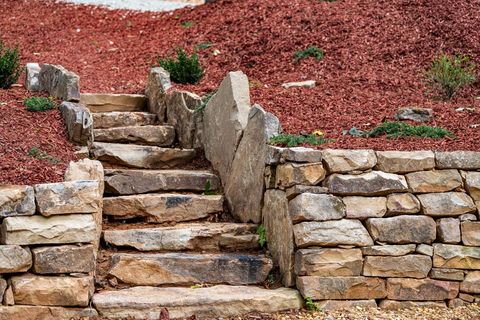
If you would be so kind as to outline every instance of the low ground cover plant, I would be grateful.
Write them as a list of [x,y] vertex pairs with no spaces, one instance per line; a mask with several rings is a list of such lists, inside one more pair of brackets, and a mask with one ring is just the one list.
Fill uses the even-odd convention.
[[184,84],[196,84],[203,78],[204,72],[199,60],[197,53],[193,52],[190,56],[182,49],[177,49],[177,57],[173,58],[159,59],[159,65],[170,73],[171,78],[173,82]]
[[28,154],[31,157],[35,158],[39,160],[43,160],[47,161],[52,164],[57,164],[61,162],[60,160],[50,155],[46,152],[42,150],[38,147],[33,147],[29,149]]
[[20,65],[20,56],[18,48],[6,48],[0,39],[0,88],[7,89],[11,87],[18,79],[20,75],[21,70]]
[[56,103],[55,102],[52,97],[30,97],[24,99],[24,104],[26,107],[27,111],[43,111],[53,109],[57,107]]
[[258,242],[261,248],[264,248],[267,242],[266,235],[266,231],[265,227],[261,224],[257,227],[257,233],[259,237]]
[[460,55],[458,56],[453,56],[442,54],[434,57],[429,68],[426,72],[427,81],[430,87],[438,92],[445,99],[451,99],[460,89],[473,83],[476,81],[475,70],[475,64],[471,63],[469,57]]
[[310,145],[319,145],[327,143],[332,141],[331,139],[327,139],[322,136],[319,136],[314,134],[304,135],[285,134],[281,134],[271,138],[269,141],[269,144],[278,146],[287,147],[294,147],[305,144]]
[[315,58],[318,61],[322,60],[324,56],[324,51],[321,49],[315,46],[310,46],[303,50],[296,51],[294,55],[294,63],[297,64],[302,60],[311,57]]
[[426,125],[411,125],[406,123],[398,122],[392,122],[386,121],[376,127],[368,133],[368,137],[377,137],[385,134],[389,138],[417,137],[426,138],[432,138],[437,139],[447,137],[454,138],[453,133],[445,129],[439,127],[435,127]]

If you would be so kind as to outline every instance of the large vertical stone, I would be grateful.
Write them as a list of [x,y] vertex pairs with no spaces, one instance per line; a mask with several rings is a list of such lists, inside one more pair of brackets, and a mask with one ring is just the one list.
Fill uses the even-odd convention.
[[160,67],[156,67],[151,69],[149,75],[145,92],[145,95],[148,101],[148,111],[157,115],[158,118],[161,123],[165,123],[166,111],[165,94],[171,87],[170,75],[167,71]]
[[384,242],[394,244],[421,243],[432,243],[436,238],[436,226],[435,222],[431,217],[421,216],[396,216],[389,218],[372,218],[368,219],[366,224],[372,238],[376,241]]
[[289,213],[291,218],[294,223],[305,221],[322,221],[342,219],[345,215],[345,206],[341,199],[335,196],[326,194],[320,194],[304,193],[299,195],[289,202]]
[[67,70],[63,67],[58,65],[43,64],[39,73],[39,83],[40,91],[47,91],[52,96],[60,99],[64,101],[80,101],[79,76],[74,73]]
[[35,203],[34,192],[33,187],[29,186],[2,185],[0,188],[0,218],[5,217],[14,216],[33,215],[35,211]]
[[69,140],[77,143],[81,145],[88,145],[93,139],[93,119],[89,109],[85,105],[77,103],[67,102],[62,102],[59,108],[65,123]]
[[278,134],[280,127],[278,119],[271,114],[266,113],[260,106],[256,105],[251,108],[249,115],[248,123],[244,131],[243,136],[235,153],[228,177],[226,177],[225,186],[225,195],[229,208],[233,215],[243,222],[252,222],[257,223],[261,221],[262,202],[264,189],[264,180],[263,176],[265,168],[265,159],[267,152],[267,141],[274,135]]
[[25,80],[24,85],[27,91],[39,91],[40,87],[39,82],[39,74],[41,69],[38,63],[27,63],[25,66]]
[[230,72],[222,82],[217,92],[209,102],[204,111],[204,129],[203,134],[205,153],[206,157],[212,164],[213,168],[218,171],[223,182],[227,181],[237,148],[248,121],[250,106],[249,86],[247,76],[241,72]]
[[275,264],[279,266],[280,272],[282,276],[282,282],[285,286],[289,287],[294,285],[294,272],[293,267],[294,253],[293,225],[288,212],[288,204],[285,192],[278,190],[267,190],[265,194],[263,212],[263,223],[266,230],[266,235],[268,247]]

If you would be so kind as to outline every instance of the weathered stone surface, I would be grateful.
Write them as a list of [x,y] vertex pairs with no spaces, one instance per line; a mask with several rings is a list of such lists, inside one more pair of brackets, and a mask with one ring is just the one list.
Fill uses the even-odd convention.
[[31,245],[36,244],[53,244],[76,243],[88,243],[94,241],[96,236],[95,228],[96,228],[93,216],[88,214],[82,215],[74,214],[76,215],[66,215],[52,216],[48,218],[41,216],[19,217],[9,217],[4,219],[1,226],[1,239],[3,244]]
[[476,201],[480,201],[480,172],[466,172],[465,175],[465,183],[466,189],[472,198]]
[[0,245],[0,274],[7,273],[11,273],[24,272],[28,270],[32,265],[32,256],[30,250],[17,245]]
[[458,216],[467,213],[476,212],[477,208],[472,199],[466,194],[462,192],[447,192],[443,193],[434,193],[418,195],[422,208],[423,214],[436,217],[449,216]]
[[93,277],[84,277],[80,278],[68,277],[54,277],[38,276],[30,274],[24,274],[26,275],[14,276],[11,278],[11,282],[13,290],[15,303],[18,304],[35,305],[52,306],[79,306],[84,307],[88,306],[90,297],[93,292]]
[[426,278],[432,266],[431,258],[426,256],[413,254],[409,255],[396,257],[392,256],[369,256],[365,257],[363,273],[364,276],[391,277],[420,278]]
[[284,150],[285,149],[280,147],[269,145],[267,147],[265,163],[267,165],[272,165],[280,163],[283,160],[282,155]]
[[305,221],[322,221],[342,219],[345,215],[345,206],[340,198],[327,194],[319,194],[303,193],[298,196],[289,202],[288,210],[292,221],[294,223]]
[[291,148],[287,148],[283,150],[282,157],[285,161],[298,162],[322,162],[322,151],[310,148],[300,147],[293,147]]
[[316,81],[312,80],[305,80],[307,81],[294,82],[290,82],[284,83],[283,82],[282,87],[286,89],[293,88],[299,88],[297,87],[306,88],[314,88],[316,84]]
[[373,308],[377,308],[377,305],[376,301],[372,299],[373,300],[328,300],[320,301],[316,302],[317,306],[323,311],[347,310],[359,308],[364,309]]
[[421,216],[394,216],[396,217],[384,218],[371,218],[367,220],[367,228],[375,241],[377,241],[394,244],[421,243],[432,243],[436,237],[436,226],[435,222],[431,217]]
[[329,173],[346,173],[351,171],[372,169],[375,165],[377,161],[375,153],[373,150],[347,150],[327,149],[322,151],[322,155],[327,169]]
[[416,246],[415,244],[409,244],[405,245],[378,245],[369,247],[365,247],[361,248],[363,255],[376,256],[402,256],[411,253],[415,252]]
[[195,315],[198,320],[206,320],[233,316],[254,312],[262,312],[269,313],[302,308],[303,300],[298,291],[292,289],[284,288],[273,290],[249,286],[232,286],[220,285],[211,287],[193,289],[177,287],[168,288],[146,287],[137,287],[116,291],[106,291],[94,295],[93,304],[102,316],[114,318],[126,318],[130,317],[138,319],[158,320],[159,315],[162,308],[168,308],[170,319],[184,319]]
[[[3,305],[10,306],[14,305],[15,304],[12,287],[10,286],[8,286],[3,296]],[[0,309],[0,314],[2,314]]]
[[128,219],[132,218],[145,217],[148,222],[156,222],[160,223],[167,222],[178,222],[201,219],[209,216],[210,214],[223,211],[223,196],[219,195],[172,194],[163,194],[152,194],[124,196],[108,198],[104,198],[104,205],[103,214],[110,216],[116,219]]
[[318,186],[299,185],[295,185],[285,190],[286,191],[286,195],[289,201],[293,199],[299,195],[304,193],[317,194],[324,194],[328,193],[328,189],[324,187]]
[[5,279],[1,278],[0,279],[0,301],[3,301],[4,297],[4,295],[6,291],[8,284],[7,286],[7,281]]
[[356,246],[369,246],[373,245],[372,239],[365,228],[359,220],[342,219],[342,220],[319,222],[304,222],[293,226],[295,241],[298,247],[319,246],[353,245]]
[[60,99],[64,101],[79,101],[80,99],[79,76],[74,73],[67,70],[59,65],[42,64],[38,77],[39,81],[39,91],[47,91],[52,96]]
[[316,185],[320,183],[325,177],[326,172],[323,167],[322,163],[306,163],[302,164],[292,163],[288,163],[277,166],[276,175],[276,183],[277,187],[284,188],[290,187],[297,184],[312,185]]
[[[461,222],[466,221],[476,221],[478,220],[476,215],[474,214],[462,214],[464,215],[460,215],[458,218]],[[477,207],[480,207],[479,204],[479,202],[476,203]]]
[[350,196],[348,197],[343,197],[342,201],[343,201],[346,207],[346,214],[347,218],[354,219],[364,219],[374,217],[383,217],[386,213],[387,210],[386,205],[386,197],[368,197]]
[[436,160],[436,164],[437,168],[442,169],[447,169],[454,168],[452,169],[472,170],[476,170],[480,169],[480,152],[468,151],[456,151],[452,152],[435,152]]
[[93,154],[96,159],[102,161],[115,165],[118,165],[135,168],[156,169],[162,169],[173,168],[180,165],[188,163],[195,157],[195,151],[191,149],[184,149],[164,148],[153,146],[146,146],[108,143],[94,142],[93,145]]
[[36,209],[35,204],[34,189],[30,186],[2,185],[0,187],[0,217],[18,216],[29,215],[33,215]]
[[413,192],[418,193],[424,193],[445,192],[453,190],[463,186],[462,179],[458,171],[453,169],[449,170],[445,170],[423,171],[410,173],[405,176],[409,185]]
[[415,151],[411,152],[397,151],[376,151],[377,163],[375,169],[381,171],[392,173],[403,173],[426,170],[430,170],[435,168],[435,159],[433,151]]
[[433,279],[445,280],[456,281],[463,281],[464,279],[464,272],[460,270],[452,269],[433,268],[430,272],[429,277]]
[[230,72],[222,82],[217,92],[209,101],[204,111],[203,139],[206,158],[212,163],[213,168],[219,172],[222,181],[227,181],[236,150],[242,136],[243,131],[247,125],[250,109],[250,100],[248,78],[241,71],[236,72]]
[[265,157],[267,150],[267,142],[273,136],[279,133],[280,127],[279,120],[272,114],[266,112],[258,105],[254,105],[250,110],[248,117],[248,122],[231,164],[229,176],[225,180],[225,196],[232,215],[243,222],[252,222],[257,223],[261,222],[262,203],[264,187],[264,181],[263,176],[265,168]]
[[461,225],[461,229],[462,241],[464,245],[469,246],[476,246],[480,247],[480,222],[462,222]]
[[367,196],[384,195],[391,193],[406,191],[408,190],[407,182],[403,176],[379,171],[374,171],[357,175],[349,175],[331,174],[326,180],[325,186],[328,188],[331,193],[342,195],[363,195]]
[[437,225],[437,238],[440,242],[453,244],[459,243],[461,240],[460,225],[460,221],[455,218],[443,218],[436,221]]
[[149,112],[156,114],[161,123],[165,122],[166,118],[166,111],[165,94],[172,86],[170,79],[170,75],[168,71],[160,67],[150,68],[145,94],[148,102],[148,108]]
[[95,129],[102,129],[119,127],[136,126],[155,125],[157,120],[156,114],[145,112],[107,112],[105,113],[92,113],[93,123]]
[[411,214],[419,213],[421,206],[419,201],[413,194],[407,193],[402,194],[394,194],[388,195],[387,200],[387,215]]
[[173,127],[165,125],[160,126],[158,125],[152,125],[148,126],[136,126],[120,127],[104,129],[95,129],[93,132],[95,141],[113,143],[126,143],[157,146],[169,146],[173,144],[175,137],[175,131]]
[[210,190],[215,191],[220,187],[220,182],[218,177],[212,173],[207,171],[175,170],[117,170],[105,169],[105,189],[106,193],[117,195],[124,195],[148,193],[163,191],[204,191],[206,183],[210,182]]
[[25,80],[24,85],[27,91],[39,91],[40,89],[39,78],[38,79],[39,75],[41,69],[39,64],[37,63],[27,63],[25,66]]
[[94,271],[95,267],[95,250],[93,245],[78,246],[72,245],[62,245],[64,246],[42,247],[33,248],[32,251],[34,264],[33,265],[33,272],[40,274],[76,273],[88,273]]
[[87,159],[90,157],[89,150],[87,146],[75,146],[75,150],[74,153],[78,160],[79,159]]
[[258,248],[258,236],[255,234],[257,225],[251,224],[219,223],[195,223],[190,224],[180,224],[170,227],[139,229],[117,230],[104,230],[104,238],[106,242],[116,246],[125,246],[132,247],[140,251],[156,251],[167,250],[171,251],[192,250],[217,250],[225,248],[232,249],[249,249]]
[[459,293],[459,298],[463,300],[464,301],[472,303],[475,301],[475,297],[471,295],[463,293]]
[[258,284],[264,282],[272,268],[272,261],[264,256],[239,254],[200,254],[178,253],[165,253],[163,254],[114,254],[112,258],[112,267],[108,273],[114,276],[124,283],[135,285],[159,286],[168,284],[185,285],[201,283],[218,284],[224,283],[234,285]]
[[389,278],[387,281],[387,299],[397,300],[430,301],[442,300],[455,298],[459,292],[459,283],[428,279],[418,279],[396,278]]
[[146,97],[142,95],[136,94],[106,94],[86,93],[82,93],[80,99],[80,103],[86,105],[92,113],[101,112],[127,112],[144,111],[146,104]]
[[460,284],[460,291],[475,294],[480,294],[480,271],[476,271],[472,272],[468,272],[465,278]]
[[77,181],[71,181],[59,183],[42,184],[38,184],[34,186],[36,201],[37,205],[37,209],[42,215],[47,216],[63,214],[80,213],[92,213],[98,211],[100,207],[101,198],[99,192],[99,182],[92,180],[81,180]]
[[361,275],[363,266],[362,250],[358,249],[345,249],[333,248],[331,249],[301,249],[296,252],[295,261],[295,273],[300,276],[319,276],[323,277],[336,276],[357,276]]
[[480,269],[480,247],[469,247],[457,245],[441,244],[434,244],[433,266],[437,268],[467,269],[473,270]]
[[272,189],[276,188],[276,177],[275,179],[276,172],[276,168],[272,166],[266,166],[265,169],[264,174],[265,188],[268,189]]
[[85,105],[77,103],[67,102],[63,101],[59,108],[65,123],[69,140],[77,143],[81,145],[86,145],[93,140],[93,119],[91,114],[89,110]]
[[448,308],[453,308],[464,307],[468,304],[466,302],[459,298],[455,298],[455,299],[448,300],[447,303]]
[[422,254],[431,257],[433,256],[433,246],[425,244],[418,244],[416,248],[416,252],[420,254]]
[[426,122],[430,121],[433,117],[433,110],[429,108],[411,107],[407,107],[405,108],[401,108],[396,112],[395,117],[396,120],[409,120],[417,122]]
[[264,204],[262,212],[263,222],[266,232],[266,236],[268,247],[274,262],[279,267],[282,278],[282,283],[289,288],[295,284],[293,267],[294,263],[294,248],[293,225],[288,210],[288,205],[285,192],[278,190],[266,190],[264,198]]
[[386,300],[382,300],[379,305],[379,308],[389,310],[408,309],[421,307],[419,308],[445,308],[447,307],[445,303],[446,302],[434,301],[400,301]]
[[65,181],[91,180],[96,180],[99,184],[99,190],[100,197],[103,197],[104,189],[104,172],[102,164],[98,160],[83,159],[75,162],[71,161],[66,169],[64,177]]
[[198,108],[201,105],[202,99],[198,96],[192,93],[185,91],[173,91],[165,96],[166,109],[167,115],[166,120],[168,124],[172,125],[175,129],[176,136],[182,148],[189,148],[202,147],[201,142],[201,136],[203,128],[203,113],[194,109]]
[[379,278],[355,277],[328,277],[305,276],[297,278],[297,286],[303,297],[310,297],[315,300],[338,299],[380,299],[386,297],[386,292],[385,281]]
[[59,307],[37,306],[26,306],[16,305],[14,306],[0,306],[0,314],[2,320],[17,320],[21,319],[36,320],[69,320],[77,318],[89,318],[99,316],[95,309],[91,308],[67,308]]

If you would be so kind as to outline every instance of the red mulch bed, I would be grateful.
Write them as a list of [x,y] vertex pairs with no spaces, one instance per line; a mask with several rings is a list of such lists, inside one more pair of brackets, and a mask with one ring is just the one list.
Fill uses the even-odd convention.
[[[63,120],[58,110],[51,110],[39,112],[27,112],[23,103],[23,98],[33,95],[23,88],[15,87],[8,90],[0,90],[0,184],[31,184],[63,181],[63,175],[69,161],[75,160],[74,147],[67,139]],[[33,147],[38,148],[61,161],[56,164],[29,156],[29,150]]]
[[[191,50],[199,43],[211,42],[214,46],[199,53],[207,74],[199,85],[181,87],[202,95],[216,88],[228,71],[241,69],[248,74],[252,84],[252,103],[258,103],[279,117],[286,132],[293,133],[321,130],[336,141],[325,146],[335,148],[362,148],[408,150],[423,149],[446,150],[480,150],[480,128],[471,127],[480,121],[480,82],[462,92],[449,103],[434,99],[425,86],[423,72],[436,52],[442,52],[468,55],[480,66],[480,2],[464,0],[388,0],[338,0],[334,2],[311,0],[221,0],[193,9],[184,9],[169,13],[142,13],[57,3],[50,0],[0,0],[0,38],[11,45],[19,43],[24,63],[32,61],[61,64],[80,75],[83,92],[119,92],[138,93],[143,92],[149,68],[156,62],[156,57],[170,55],[177,46]],[[420,139],[414,138],[390,140],[383,138],[366,139],[342,136],[341,131],[352,128],[369,129],[386,119],[391,119],[396,109],[408,106],[432,107],[437,115],[431,124],[452,130],[458,139]],[[49,176],[22,161],[38,163],[24,155],[26,148],[40,140],[48,151],[49,137],[37,133],[27,121],[21,131],[22,117],[15,116],[18,130],[11,129],[12,120],[7,121],[9,128],[1,128],[18,135],[18,143],[12,140],[11,135],[0,135],[3,142],[20,149],[11,158],[20,160],[2,162],[2,166],[12,168],[29,181]],[[310,58],[297,65],[292,63],[292,54],[310,44],[325,49],[326,57],[320,62]],[[51,112],[52,118],[33,114],[40,127],[57,132],[57,137],[63,137],[58,128],[58,113]],[[281,89],[281,82],[316,79],[317,87],[313,89]],[[52,154],[65,155],[70,146],[62,140],[61,147],[51,149]],[[455,113],[457,107],[476,107],[474,113]],[[187,29],[180,24],[192,20],[193,26]],[[214,49],[220,50],[220,56],[211,54]],[[60,170],[60,165],[50,170]]]

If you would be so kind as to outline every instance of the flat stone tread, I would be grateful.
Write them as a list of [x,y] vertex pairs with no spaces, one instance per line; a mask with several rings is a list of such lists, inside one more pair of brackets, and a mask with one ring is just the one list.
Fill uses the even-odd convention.
[[86,105],[92,113],[100,112],[121,111],[119,112],[138,111],[145,111],[146,105],[147,100],[145,95],[135,94],[118,94],[96,93],[82,93],[80,97],[80,103]]
[[136,111],[126,112],[118,111],[113,111],[111,112],[104,112],[92,113],[93,121],[94,125],[94,129],[104,129],[120,127],[133,126],[137,126],[154,125],[157,121],[157,115],[149,112]]
[[173,126],[167,125],[146,125],[142,126],[129,126],[109,128],[93,129],[94,141],[100,142],[111,143],[130,144],[147,145],[165,147],[171,146],[173,143],[175,135],[175,130]]

